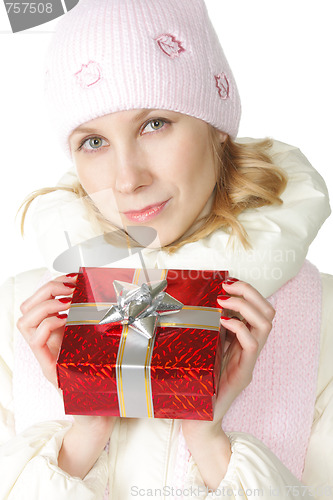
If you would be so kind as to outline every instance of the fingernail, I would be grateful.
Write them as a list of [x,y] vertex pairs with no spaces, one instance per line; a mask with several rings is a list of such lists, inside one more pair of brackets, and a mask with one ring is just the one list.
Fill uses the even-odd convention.
[[224,280],[223,285],[230,285],[235,283],[235,281],[229,280],[225,281]]
[[221,316],[221,319],[224,320],[230,320],[231,318],[223,316]]
[[66,274],[66,277],[71,277],[69,278],[75,277],[79,274],[77,273],[69,273],[71,274]]
[[217,297],[217,300],[226,300],[232,297],[229,296],[221,295],[220,295]]
[[72,300],[71,296],[70,298],[65,297],[63,298],[58,299],[59,301],[60,302],[64,304],[70,303]]
[[57,318],[62,319],[67,319],[68,316],[65,314],[57,314]]
[[68,282],[62,284],[65,284],[63,285],[69,288],[76,288],[77,285],[72,283],[66,283]]

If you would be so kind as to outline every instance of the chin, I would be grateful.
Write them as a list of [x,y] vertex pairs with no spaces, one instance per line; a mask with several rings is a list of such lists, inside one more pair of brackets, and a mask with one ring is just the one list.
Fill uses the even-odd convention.
[[166,235],[162,235],[162,236],[157,235],[157,236],[153,242],[147,247],[149,248],[156,249],[163,248],[174,243],[175,242],[177,238],[171,238]]

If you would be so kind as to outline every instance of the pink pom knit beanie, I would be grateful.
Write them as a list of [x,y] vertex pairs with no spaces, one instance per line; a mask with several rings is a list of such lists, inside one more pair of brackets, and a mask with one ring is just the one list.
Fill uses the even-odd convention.
[[186,114],[204,120],[234,138],[237,134],[241,112],[240,99],[234,78],[209,18],[204,0],[81,0],[71,11],[61,18],[47,55],[46,94],[50,107],[50,114],[53,118],[63,146],[69,152],[68,138],[73,130],[81,124],[95,118],[117,111],[146,108],[166,109]]

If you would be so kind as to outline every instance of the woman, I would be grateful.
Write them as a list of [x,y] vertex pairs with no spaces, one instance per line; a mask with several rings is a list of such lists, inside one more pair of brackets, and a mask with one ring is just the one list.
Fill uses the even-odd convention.
[[[315,399],[320,339],[326,337],[327,317],[320,328],[321,280],[316,270],[303,263],[304,257],[297,235],[293,240],[273,230],[272,206],[284,224],[294,224],[287,220],[296,199],[291,199],[295,170],[309,187],[310,205],[300,203],[296,219],[301,235],[314,233],[319,222],[307,217],[315,202],[323,220],[328,211],[324,185],[297,152],[281,144],[235,143],[240,115],[240,103],[235,81],[208,18],[203,1],[183,2],[180,10],[178,1],[102,1],[97,3],[83,0],[61,23],[49,54],[46,87],[59,127],[60,139],[75,163],[74,186],[66,188],[85,199],[86,212],[68,222],[71,229],[78,220],[85,239],[102,231],[113,241],[112,228],[120,228],[131,235],[131,228],[152,228],[157,235],[151,247],[141,251],[149,266],[181,267],[235,269],[235,261],[245,259],[246,271],[239,267],[238,278],[243,278],[250,269],[259,271],[259,276],[250,275],[257,288],[239,280],[223,283],[227,295],[218,303],[242,319],[223,317],[220,322],[228,328],[230,345],[226,355],[213,422],[182,421],[182,433],[178,421],[115,419],[111,417],[75,417],[72,425],[52,421],[29,428],[3,447],[9,473],[2,486],[5,495],[21,498],[28,490],[30,497],[56,496],[63,487],[64,497],[102,498],[108,477],[111,498],[169,495],[166,489],[179,484],[184,495],[207,497],[210,489],[220,496],[254,495],[256,490],[264,497],[311,496],[312,491],[303,487],[295,476],[300,478],[311,431]],[[29,276],[17,326],[33,352],[46,379],[57,387],[55,365],[77,272],[49,281],[28,295],[27,289],[35,288],[42,275]],[[260,209],[259,237],[252,242],[256,265],[249,267],[250,243],[239,220]],[[267,276],[260,255],[264,247],[285,256],[288,248],[295,253],[295,262],[270,263]],[[296,293],[312,282],[313,306],[311,312],[307,296],[300,305]],[[296,331],[305,328],[300,346],[288,321],[293,313],[299,322]],[[291,435],[301,445],[294,454],[284,450]],[[31,370],[31,353],[22,348],[19,352],[24,366]],[[298,376],[307,382],[301,397],[293,397],[300,385]],[[325,279],[324,311],[332,284]],[[24,397],[16,391],[16,419]],[[297,355],[304,363],[286,373]],[[268,339],[276,309],[278,315],[274,335]],[[288,180],[283,166],[285,156],[292,171]],[[239,421],[233,414],[239,403],[244,407]],[[274,388],[272,401],[266,392],[269,380]],[[264,406],[268,413],[255,411],[253,402]],[[238,397],[256,375],[247,395]],[[39,380],[36,370],[36,386],[52,389]],[[68,220],[77,209],[69,204]],[[258,435],[271,446],[271,451],[258,440]],[[14,451],[22,444],[24,458]],[[258,392],[251,405],[251,389]],[[233,248],[226,246],[231,232]],[[318,499],[327,492],[315,490]],[[102,451],[110,438],[109,452]],[[327,371],[320,379],[331,380]],[[281,394],[275,387],[285,383]],[[260,427],[264,434],[249,431]],[[265,342],[267,347],[256,365]],[[306,460],[315,461],[316,451]],[[184,472],[174,474],[175,465]],[[21,368],[20,391],[24,379]],[[12,415],[7,403],[6,415]]]

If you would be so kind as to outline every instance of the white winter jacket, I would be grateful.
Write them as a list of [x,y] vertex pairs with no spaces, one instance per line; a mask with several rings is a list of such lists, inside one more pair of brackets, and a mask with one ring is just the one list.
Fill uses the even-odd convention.
[[[1,289],[0,348],[0,500],[102,499],[108,482],[112,500],[126,500],[132,498],[180,498],[180,491],[172,491],[174,466],[179,436],[179,421],[166,420],[122,419],[118,421],[112,435],[108,451],[104,451],[85,479],[71,477],[57,466],[57,458],[64,435],[71,426],[70,422],[56,420],[38,423],[38,414],[35,423],[17,435],[13,395],[13,370],[15,363],[15,339],[20,335],[15,326],[20,313],[19,306],[45,279],[45,268],[21,274],[8,280]],[[296,148],[276,142],[273,149],[274,161],[284,168],[289,177],[288,187],[282,196],[284,203],[281,207],[265,207],[244,212],[240,218],[248,233],[254,250],[247,253],[239,247],[231,251],[226,246],[228,235],[221,230],[204,240],[184,246],[174,255],[147,249],[142,252],[147,267],[229,269],[231,274],[250,282],[265,296],[269,296],[298,273],[304,261],[309,245],[330,212],[326,187],[322,179]],[[227,472],[217,491],[217,497],[206,489],[195,463],[189,460],[184,497],[197,498],[285,498],[315,498],[323,500],[333,497],[333,365],[331,361],[333,350],[333,277],[322,274],[323,297],[320,356],[316,400],[312,430],[301,484],[262,443],[250,435],[236,432],[229,435],[232,447],[232,455]],[[66,230],[74,244],[96,235],[82,206],[69,195],[55,194],[43,199],[36,211],[36,227],[52,277],[52,264],[56,256],[66,249],[67,241],[63,236],[64,222],[58,211],[59,202],[66,207]],[[109,267],[140,267],[137,254]],[[67,184],[75,181],[75,173],[71,172],[61,182]],[[279,268],[278,279],[268,279]],[[265,273],[255,273],[250,270],[265,269]],[[273,259],[280,252],[284,259]]]

